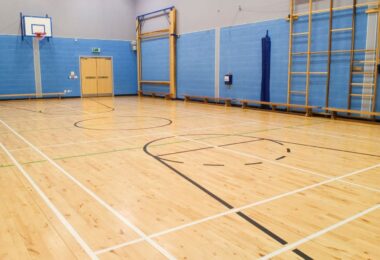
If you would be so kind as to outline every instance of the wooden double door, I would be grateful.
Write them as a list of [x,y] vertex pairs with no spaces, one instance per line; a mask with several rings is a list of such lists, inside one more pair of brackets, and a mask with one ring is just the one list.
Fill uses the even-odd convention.
[[113,96],[113,78],[112,59],[105,57],[83,57],[80,59],[81,67],[81,79],[82,95],[83,97],[90,96]]

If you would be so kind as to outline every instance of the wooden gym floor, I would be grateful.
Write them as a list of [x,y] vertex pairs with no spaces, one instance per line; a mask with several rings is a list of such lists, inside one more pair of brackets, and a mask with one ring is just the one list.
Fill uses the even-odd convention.
[[259,111],[148,98],[120,97],[112,98],[16,101],[0,101],[0,259],[118,259],[122,258],[143,259],[210,259],[214,258],[225,259],[327,259],[331,258],[380,259],[380,125],[350,121],[335,121],[328,119]]

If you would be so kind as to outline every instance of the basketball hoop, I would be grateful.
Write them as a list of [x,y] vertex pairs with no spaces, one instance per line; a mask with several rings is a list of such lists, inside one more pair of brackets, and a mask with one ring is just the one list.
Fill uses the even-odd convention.
[[38,39],[40,41],[44,39],[46,35],[46,33],[44,32],[37,32],[35,33],[34,34],[36,39]]

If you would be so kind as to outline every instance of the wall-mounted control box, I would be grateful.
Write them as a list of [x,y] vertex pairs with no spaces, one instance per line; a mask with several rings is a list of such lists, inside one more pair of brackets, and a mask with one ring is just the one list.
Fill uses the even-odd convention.
[[131,48],[133,51],[137,51],[137,42],[135,41],[131,41]]
[[231,74],[226,74],[224,77],[224,81],[225,85],[231,86],[233,83],[233,75]]

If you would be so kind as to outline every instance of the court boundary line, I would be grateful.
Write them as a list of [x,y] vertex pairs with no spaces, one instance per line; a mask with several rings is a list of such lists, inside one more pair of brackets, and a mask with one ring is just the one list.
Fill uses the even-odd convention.
[[[159,140],[152,141],[148,143],[144,146],[144,152],[152,157],[161,163],[168,168],[173,172],[190,183],[197,188],[205,193],[228,209],[236,208],[226,200],[209,189],[205,186],[199,182],[193,179],[186,174],[166,162],[161,158],[156,156],[149,151],[149,146],[155,142],[164,140],[166,139],[157,139]],[[272,231],[264,225],[258,221],[242,212],[237,212],[236,215],[237,215],[271,238],[272,239],[283,245],[289,244],[284,238]],[[313,259],[299,249],[294,249],[293,252],[303,259],[308,260]],[[239,135],[217,135],[222,137],[229,136],[233,136],[235,137]],[[209,166],[224,166],[222,165],[215,165],[209,164]],[[248,138],[252,141],[258,141],[256,140],[252,140],[252,138]],[[275,142],[281,146],[283,144]]]
[[[355,186],[360,187],[364,189],[376,192],[380,192],[380,190],[375,188],[353,182],[352,182],[341,180],[340,182]],[[321,173],[316,172],[301,168],[296,168],[296,170],[321,177],[326,178],[332,178],[330,177],[332,176]],[[291,126],[286,126],[281,128],[277,128],[258,130],[256,132],[265,132],[290,128],[291,129],[295,127]],[[274,164],[278,164],[278,162],[271,160],[259,157],[255,159],[259,159],[266,160]],[[287,167],[293,169],[294,166],[288,165],[282,165],[282,164],[279,166]],[[18,149],[10,150],[11,151],[25,150],[30,148],[22,148]],[[110,151],[102,153],[105,154],[110,153],[115,151]],[[157,134],[152,134],[155,135],[161,135],[166,133],[159,133]],[[60,158],[53,158],[53,160],[58,160],[62,158]],[[235,150],[227,149],[225,149],[230,151],[235,152]],[[225,134],[225,136],[233,135],[235,134]],[[135,135],[137,136],[129,136],[132,137],[136,137],[140,136],[140,135]],[[192,141],[196,142],[199,140],[197,139],[193,140]],[[214,127],[207,127],[206,129],[211,128],[216,128]],[[214,148],[211,144],[209,148]],[[125,139],[123,138],[115,138],[118,139]],[[198,128],[200,129],[204,129],[206,128]],[[255,155],[249,155],[253,157]],[[254,131],[250,133],[254,133],[255,131]],[[176,136],[171,136],[174,137],[178,137]],[[145,134],[142,135],[143,136],[145,136]],[[69,157],[65,157],[63,158],[67,158]],[[244,156],[248,156],[248,154],[247,155]],[[244,124],[246,123],[241,123]],[[246,136],[249,137],[251,136]],[[124,137],[127,138],[129,137]],[[97,142],[99,141],[94,141]]]
[[[322,133],[315,131],[309,131],[301,129],[297,125],[294,126],[295,130],[306,133],[312,132],[313,133],[333,137],[346,138],[350,138],[354,137],[359,139],[372,141],[376,141],[380,140],[375,138],[367,138],[363,136],[354,135],[350,134],[345,136],[338,135],[331,132],[327,132],[322,130]],[[283,126],[279,124],[271,122],[264,122],[257,119],[250,119],[242,118],[238,120],[236,119],[226,119],[220,116],[206,112],[202,112],[203,115],[207,115],[206,117],[226,120],[234,122],[240,122],[243,120],[250,120],[246,123],[257,124],[266,124],[282,128]],[[310,121],[318,119],[318,123],[311,124],[309,125],[328,124],[335,123],[340,121],[331,121],[331,119],[311,117],[312,118],[303,117],[304,120]],[[297,118],[300,116],[292,114],[283,114],[283,116],[287,116],[293,118]],[[197,117],[197,113],[186,111],[180,111],[188,114],[192,114]],[[270,112],[272,111],[260,110],[253,110],[251,111],[264,112]],[[359,122],[346,122],[348,123],[352,123],[353,126],[361,123]],[[214,109],[214,111],[218,112],[222,111],[219,109]],[[242,113],[234,113],[231,115],[239,115]],[[160,111],[164,111],[166,110],[154,109]],[[305,124],[301,126],[308,126],[308,124]],[[372,125],[364,125],[367,126],[374,126]],[[250,112],[247,109],[246,112]],[[198,105],[203,105],[202,103]],[[215,108],[220,108],[219,106]],[[234,110],[229,110],[232,111]],[[206,116],[201,116],[204,117]]]
[[[314,118],[309,118],[314,120],[319,119],[320,124],[327,123],[329,124],[334,123],[329,119],[312,117]],[[210,117],[215,118],[237,122],[242,120],[244,119],[239,120],[227,119],[220,117],[218,117],[212,114],[208,113],[202,113],[209,116]],[[380,140],[380,139],[364,138],[366,137],[349,134],[349,136],[358,138],[366,140]],[[294,114],[282,114],[282,116],[286,116],[294,118],[299,118],[299,116]],[[355,125],[359,124],[363,124],[365,123],[357,122],[353,121],[353,122],[349,121],[345,123],[347,123]],[[261,123],[265,123],[256,119],[250,119],[251,121]],[[251,111],[260,112],[270,112],[272,111],[258,110],[253,110]],[[67,117],[67,115],[62,115],[64,116],[50,117],[51,118],[56,118]],[[195,112],[181,111],[185,113],[197,115],[193,113]],[[344,138],[344,135],[343,137],[338,135],[331,134],[331,136]],[[218,107],[214,107],[217,108],[212,110],[214,111],[221,111]],[[116,100],[119,98],[126,98],[124,97],[114,97],[112,98]],[[135,104],[137,104],[136,100],[131,101]],[[165,113],[165,110],[156,109],[154,110],[164,111]],[[30,119],[33,120],[45,120],[43,119]],[[327,136],[330,132],[322,131],[325,132]],[[303,131],[306,132],[306,130],[303,130],[299,129],[299,131]],[[78,109],[73,111],[83,111]],[[276,125],[278,124],[268,123],[272,125]],[[244,112],[248,112],[251,110],[247,110]],[[341,121],[333,121],[338,123]],[[11,120],[13,123],[13,121],[18,122],[15,120]],[[61,104],[60,104],[60,106],[66,106]],[[92,100],[90,100],[96,103],[98,103]],[[198,104],[200,106],[204,104]],[[313,132],[319,134],[321,134],[317,132]],[[365,125],[368,126],[373,126],[371,125]],[[18,100],[14,100],[12,101],[16,101]],[[231,110],[229,111],[233,111],[235,110]],[[234,113],[234,115],[236,114],[238,113]],[[74,116],[76,115],[72,115],[70,116]],[[69,109],[73,110],[72,108]]]
[[[154,133],[144,134],[134,135],[123,137],[112,138],[108,138],[100,140],[95,140],[78,142],[74,142],[59,144],[47,145],[37,147],[39,148],[44,148],[59,147],[71,145],[85,144],[94,143],[98,143],[110,141],[124,140],[132,138],[139,137],[158,136],[163,135],[174,134],[172,133],[166,132],[163,132],[159,133]],[[195,131],[202,130],[215,129],[213,128],[226,127],[223,125],[220,126],[204,127],[185,130],[183,132]],[[29,148],[20,148],[16,149],[12,149],[11,151],[16,151],[28,149]],[[251,124],[248,122],[244,122],[246,123],[235,124],[238,125],[247,125]],[[272,129],[267,129],[270,130],[276,130],[280,128],[274,128]],[[291,127],[289,126],[284,126],[287,127]]]
[[[191,222],[172,228],[167,229],[162,231],[151,234],[149,237],[154,238],[162,236],[171,233],[193,226],[216,219],[229,215],[237,213],[237,212],[249,209],[266,204],[279,199],[290,196],[328,184],[349,177],[375,169],[380,167],[380,163],[375,165],[359,170],[340,176],[329,179],[316,183],[300,188],[287,192],[282,193],[271,197],[229,210],[210,216]],[[99,255],[107,252],[125,247],[134,244],[144,241],[141,239],[136,239],[134,240],[123,243],[101,250],[95,251],[95,254]]]
[[258,259],[262,260],[267,260],[279,255],[303,244],[321,236],[349,223],[358,219],[376,210],[380,209],[380,204],[376,204],[376,205],[352,216],[334,224],[326,228],[312,234],[301,239],[297,241],[287,245],[282,248],[271,253],[265,256]]
[[[178,138],[185,140],[191,141],[197,143],[214,147],[216,149],[224,150],[225,151],[247,157],[252,158],[259,159],[265,162],[282,167],[290,169],[309,174],[327,179],[329,179],[332,177],[321,173],[320,173],[306,169],[290,165],[285,164],[278,161],[275,161],[258,156],[249,154],[235,150],[222,147],[213,145],[213,144],[208,143],[197,140],[191,139],[186,138],[182,136],[175,136]],[[338,181],[344,183],[354,186],[360,187],[364,189],[379,193],[380,191],[379,189],[372,188],[367,186],[342,180]]]
[[[0,146],[22,174],[42,200],[66,229],[81,247],[88,256],[92,259],[99,259],[95,253],[91,248],[79,234],[76,230],[68,221],[48,197],[36,183],[33,179],[27,172],[19,163],[11,153],[7,149],[1,142]],[[58,231],[56,230],[57,235],[59,235]],[[64,241],[63,238],[60,239]],[[76,253],[72,252],[74,255]]]
[[146,242],[152,246],[167,258],[170,259],[176,259],[172,254],[160,245],[155,241],[147,236],[143,231],[133,224],[124,216],[122,214],[107,203],[92,191],[70,174],[64,169],[49,157],[16,131],[7,124],[0,118],[0,122],[11,131],[14,135],[18,137],[32,148],[36,152],[44,158],[64,175],[79,187],[91,197],[111,213],[118,219],[136,233]]
[[[314,131],[309,131],[301,129],[298,128],[298,131],[307,133],[311,132],[316,134],[342,138],[349,138],[354,137],[359,139],[376,141],[380,140],[380,139],[374,138],[367,138],[363,136],[361,136],[350,134],[343,136],[335,134],[329,131],[328,132],[321,130],[321,131],[325,133],[322,133]],[[321,118],[312,117],[307,119],[313,120],[318,119],[319,124],[330,124],[334,122],[340,122],[338,121],[331,121],[331,119]],[[265,123],[274,126],[279,126],[281,125],[271,122],[264,122],[257,119],[249,119],[252,123]],[[214,118],[223,119],[223,117],[216,116],[213,114],[207,113],[203,113],[203,114],[207,115],[211,118]],[[230,121],[237,122],[244,120],[248,120],[248,119],[242,118],[239,120],[230,119]],[[289,116],[293,118],[298,117],[297,115],[287,114],[282,114],[285,116]],[[354,125],[361,124],[358,122],[345,122],[350,124],[351,123]],[[258,110],[254,110],[253,111],[266,112],[270,112],[272,111]],[[364,125],[367,126],[374,126],[372,125]],[[317,123],[315,124],[311,124],[313,125],[317,125]],[[216,110],[214,111],[218,111],[220,110]],[[232,114],[234,115],[238,114],[236,113],[237,114]],[[193,112],[188,112],[191,113]],[[308,118],[303,118],[306,119]]]
[[[239,123],[243,120],[225,119],[227,118],[218,117],[208,113],[202,113],[207,116],[200,116],[203,118],[213,118],[225,120],[233,122],[239,122],[236,124],[241,125],[248,125],[253,124],[260,125],[257,123],[264,123],[264,122],[256,120],[251,120],[247,122]],[[304,126],[310,126],[324,123],[325,122],[321,121],[317,123],[296,125],[292,126],[287,125],[287,126],[282,125],[273,123],[269,123],[270,125],[275,126],[280,128],[278,129],[285,128],[290,128]],[[126,139],[130,137],[137,137],[144,136],[157,135],[155,134],[144,134],[142,135],[132,136],[120,138],[111,139],[105,139],[101,141],[100,142],[111,140],[121,140]],[[194,117],[198,117],[199,119],[199,114],[192,112],[185,111],[181,111],[181,112],[186,114],[189,116]],[[74,144],[79,144],[77,143],[68,143],[64,144],[58,144],[54,146],[48,145],[50,146],[40,146],[40,148],[49,147],[62,146]],[[209,129],[209,126],[205,128],[197,128],[186,130],[183,132],[205,129]],[[66,116],[52,117],[48,117],[44,119],[56,118],[67,117],[67,115]],[[167,112],[166,110],[162,109],[156,109],[155,107],[155,111]],[[210,128],[225,127],[226,125],[221,124],[220,126],[214,127],[210,127]],[[156,134],[165,134],[168,132],[158,133]],[[19,122],[19,120],[14,120],[11,122],[16,121],[14,122]],[[100,141],[90,141],[93,142],[98,142]],[[138,102],[132,101],[137,104]],[[40,120],[45,120],[43,119],[37,119]],[[70,115],[73,116],[77,116],[75,115]],[[89,143],[87,142],[82,142],[85,143]],[[291,116],[293,115],[288,115]],[[28,130],[31,131],[33,130]],[[24,131],[19,131],[22,132]]]
[[[295,128],[298,126],[289,126],[287,127],[281,127],[277,129]],[[247,122],[247,124],[251,124],[254,122]],[[219,127],[223,127],[223,125],[219,125],[221,126],[217,126]],[[196,130],[194,129],[190,129],[192,130],[188,130],[191,131]],[[260,121],[259,121],[259,123],[265,123]],[[230,121],[232,121],[231,119]],[[313,125],[312,123],[311,125]],[[302,131],[301,129],[300,131]]]
[[[355,186],[360,187],[364,189],[376,192],[380,192],[380,190],[375,188],[353,182],[341,180],[340,182]],[[301,168],[297,167],[295,169],[296,170],[320,177],[326,178],[330,178],[332,176],[321,173]],[[281,128],[264,129],[250,132],[250,133],[261,132],[266,132],[284,129],[292,129],[298,126],[285,126]],[[266,159],[253,155],[246,154],[242,156],[247,156],[266,161],[273,164],[279,164],[277,161]],[[279,163],[281,167],[294,169],[294,166]],[[192,141],[197,142],[204,139],[187,139],[181,138],[188,142]],[[122,139],[126,138],[133,137],[145,136],[146,134],[138,135],[121,138],[115,138],[118,139]],[[19,149],[9,150],[12,151],[25,150],[30,148],[21,148]],[[219,127],[214,127],[198,128],[198,130],[205,129],[214,128],[218,128]],[[242,133],[238,134],[232,133],[234,134],[225,134],[225,136],[236,135],[242,135]],[[233,152],[241,152],[230,149],[224,149]],[[115,151],[108,151],[101,154],[105,154],[110,153]],[[166,133],[164,133],[151,134],[154,135],[162,135]],[[211,149],[215,146],[207,144]],[[59,160],[63,158],[53,158],[53,160]],[[174,138],[180,136],[170,136]],[[64,159],[72,157],[63,157]],[[251,137],[250,135],[245,137]],[[246,124],[245,122],[241,125]],[[368,155],[362,155],[365,156],[370,156]],[[72,156],[75,157],[80,157],[78,156]],[[255,138],[260,138],[259,136]],[[95,143],[99,141],[94,141]],[[306,145],[305,143],[301,145]],[[114,152],[119,152],[118,150]],[[88,142],[94,142],[90,141]],[[186,132],[188,131],[183,131]],[[295,144],[298,145],[300,144]]]
[[[58,144],[56,144],[40,146],[37,148],[44,148],[59,147],[73,145],[83,144],[96,143],[100,143],[109,141],[126,140],[130,138],[139,137],[158,136],[163,135],[174,134],[171,132],[161,132],[159,133],[153,133],[134,135],[123,137],[112,138],[108,138],[100,140],[96,140],[77,142],[73,143],[73,142]],[[320,124],[322,123],[314,123],[316,124],[311,124],[291,125],[283,126],[279,125],[276,127],[265,129],[261,129],[256,131],[269,131],[279,130],[283,129],[300,127],[305,126],[311,126]],[[226,127],[226,125],[217,125],[219,126],[203,127],[191,129],[180,131],[184,133],[194,131],[211,129],[215,129],[223,127]],[[235,124],[236,125],[242,126],[246,125],[250,125],[253,123],[251,122],[244,122]],[[29,148],[19,148],[17,149],[13,149],[10,151],[24,150]],[[252,132],[247,133],[243,133],[245,134],[254,133],[255,131]],[[240,133],[235,133],[238,134],[242,134]]]

